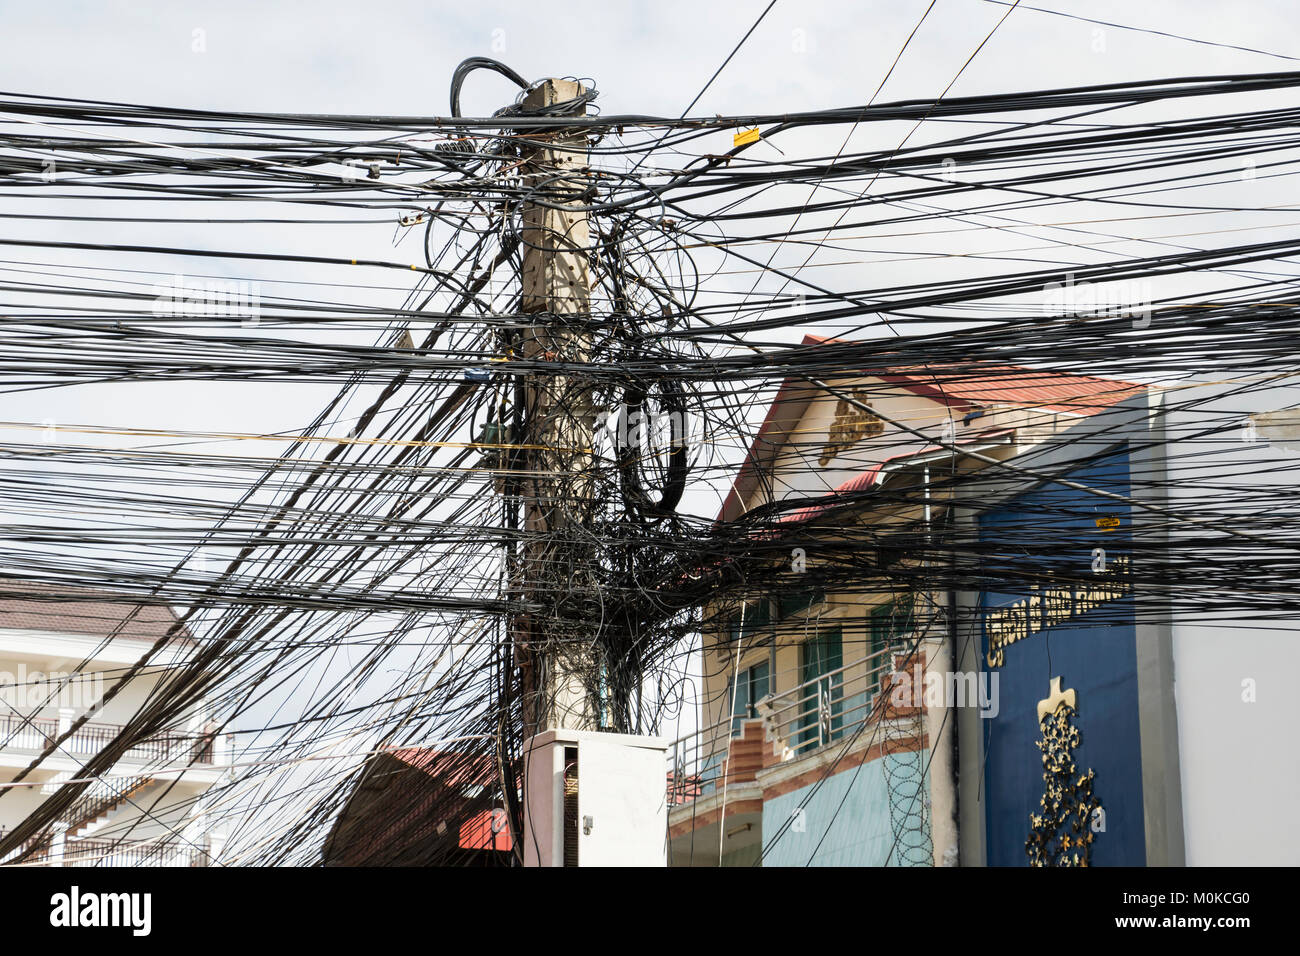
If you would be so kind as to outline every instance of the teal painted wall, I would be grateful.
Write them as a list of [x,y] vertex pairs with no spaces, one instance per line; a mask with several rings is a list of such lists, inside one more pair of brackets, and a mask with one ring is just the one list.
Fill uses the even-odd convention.
[[[885,757],[836,774],[826,780],[808,801],[803,812],[804,831],[798,833],[793,825],[771,846],[762,862],[762,866],[883,866],[894,845],[884,763],[897,758]],[[770,842],[800,804],[817,786],[811,785],[767,801],[763,805],[762,828],[765,843]],[[899,854],[895,849],[887,865],[900,866]],[[929,793],[928,778],[923,793]]]

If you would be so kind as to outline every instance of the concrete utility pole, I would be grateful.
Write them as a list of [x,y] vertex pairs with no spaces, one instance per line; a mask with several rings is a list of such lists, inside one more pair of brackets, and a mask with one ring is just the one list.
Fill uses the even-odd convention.
[[[524,720],[526,737],[549,729],[595,730],[595,707],[582,676],[591,675],[596,664],[587,649],[592,636],[588,628],[570,626],[579,617],[584,591],[593,586],[591,545],[582,529],[590,524],[595,505],[592,465],[594,414],[592,384],[574,376],[537,375],[524,384],[526,475],[523,481],[525,530],[531,536],[524,553],[521,584],[527,597],[557,611],[524,619],[515,642],[524,683]],[[548,146],[534,149],[522,166],[523,183],[539,192],[523,206],[522,312],[537,317],[521,336],[523,359],[577,364],[589,359],[591,336],[586,330],[590,309],[589,227],[585,195],[589,184],[587,139],[584,132],[528,131],[526,137],[550,142]],[[524,107],[538,109],[575,99],[586,91],[577,81],[548,79],[535,86],[525,97]]]
[[[522,495],[527,538],[519,577],[524,597],[548,609],[517,621],[514,649],[524,686],[523,858],[528,866],[667,865],[666,742],[655,738],[598,732],[600,662],[590,650],[600,617],[596,552],[591,529],[597,506],[593,446],[595,419],[593,382],[579,375],[541,374],[531,377],[521,388],[524,417]],[[529,130],[524,138],[547,141],[524,156],[520,177],[531,191],[523,206],[522,312],[529,318],[520,346],[525,359],[580,367],[591,358],[589,232],[590,176],[585,132]],[[529,91],[524,107],[538,109],[578,99],[585,91],[577,81],[548,79]]]

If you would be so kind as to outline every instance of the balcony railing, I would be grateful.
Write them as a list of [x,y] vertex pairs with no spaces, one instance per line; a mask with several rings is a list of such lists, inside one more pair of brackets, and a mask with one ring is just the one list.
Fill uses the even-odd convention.
[[[15,849],[6,855],[0,858],[0,867],[14,861],[23,859],[30,853],[32,857],[41,856],[47,852],[52,842],[52,833],[49,829],[31,838],[22,843]],[[4,837],[8,831],[5,827],[0,827],[0,840]]]
[[[85,867],[202,867],[210,864],[208,847],[203,842],[193,843],[171,837],[148,840],[117,840],[97,838],[67,838],[61,845],[47,834],[42,837],[28,842],[2,862],[11,863],[21,859],[22,865]],[[40,847],[23,858],[24,851],[38,842]]]
[[[173,839],[146,841],[119,841],[88,838],[67,840],[64,847],[62,865],[76,867],[200,867],[208,865],[208,852],[204,846]],[[54,859],[47,857],[48,862],[55,863]]]
[[850,737],[866,722],[903,716],[902,708],[885,707],[881,698],[889,694],[898,645],[875,651],[850,663],[758,701],[752,714],[726,718],[675,740],[669,750],[668,789],[669,806],[685,804],[718,791],[724,784],[733,785],[753,780],[758,769],[809,754]]
[[[122,759],[154,763],[169,763],[191,762],[204,765],[213,765],[216,735],[168,733],[149,738],[126,751]],[[50,717],[26,717],[15,714],[0,715],[0,749],[41,752],[59,736],[59,719]],[[123,726],[90,721],[82,725],[60,745],[62,751],[76,755],[92,755],[99,752],[119,735]]]

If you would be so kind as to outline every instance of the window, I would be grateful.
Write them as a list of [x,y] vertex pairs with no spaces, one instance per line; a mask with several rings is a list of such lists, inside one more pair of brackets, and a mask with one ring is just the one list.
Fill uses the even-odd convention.
[[834,627],[821,630],[801,646],[801,690],[796,710],[795,750],[800,753],[806,753],[839,737],[842,731],[842,691],[843,675],[839,672],[842,666],[842,645],[840,627]]
[[771,620],[769,601],[763,600],[746,605],[743,615],[739,612],[734,613],[727,621],[725,628],[725,638],[731,642],[735,642],[743,638],[752,638],[759,632],[769,627]]
[[770,670],[768,662],[763,662],[741,671],[738,675],[738,683],[735,678],[728,681],[727,699],[734,702],[732,706],[732,736],[738,736],[741,732],[744,720],[758,718],[757,703],[770,693]]
[[870,674],[867,685],[868,694],[874,696],[879,689],[881,674],[893,670],[893,662],[886,649],[901,647],[907,634],[914,630],[912,596],[908,594],[874,608],[870,613],[871,637],[871,651]]
[[818,590],[807,590],[803,591],[781,594],[778,598],[778,618],[783,620],[800,613],[824,598],[824,593]]

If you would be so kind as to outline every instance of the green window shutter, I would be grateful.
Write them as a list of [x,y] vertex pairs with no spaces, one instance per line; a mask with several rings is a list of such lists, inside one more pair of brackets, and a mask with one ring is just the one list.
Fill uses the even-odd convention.
[[746,608],[744,614],[736,613],[729,620],[727,626],[727,635],[729,640],[734,643],[742,637],[751,638],[768,628],[771,623],[770,605],[768,601],[764,600]]
[[[839,626],[821,630],[801,646],[801,682],[807,685],[801,694],[796,725],[799,729],[795,735],[796,751],[805,753],[838,737],[842,731],[842,696],[843,674],[836,673],[842,666],[842,640]],[[820,724],[820,701],[824,698],[830,703],[830,736]]]
[[[743,720],[758,718],[757,702],[769,693],[770,682],[769,663],[762,662],[740,672],[738,686],[729,679],[728,686],[728,699],[734,701],[732,705],[732,736],[741,734]],[[734,697],[731,695],[734,687]]]
[[890,602],[872,610],[870,623],[871,641],[871,658],[870,663],[871,671],[867,684],[867,692],[874,697],[880,688],[880,677],[881,669],[891,669],[885,650],[892,636],[894,604]]
[[822,629],[803,644],[803,681],[812,680],[839,669],[842,665],[842,650],[841,633],[838,627]]
[[892,664],[886,651],[890,647],[898,646],[903,638],[914,629],[913,614],[914,603],[912,595],[906,594],[873,609],[870,614],[871,646],[873,672],[868,681],[868,692],[873,696],[879,691],[881,669],[892,670]]
[[751,679],[751,708],[753,716],[757,716],[756,704],[771,692],[770,681],[770,668],[768,662],[761,662],[750,669]]
[[877,641],[895,642],[914,629],[913,616],[913,600],[911,595],[905,595],[871,610],[871,628],[874,648]]
[[815,603],[823,599],[824,591],[811,589],[804,591],[783,594],[778,597],[778,619],[784,619],[799,614]]
[[739,683],[732,677],[728,682],[728,699],[731,703],[732,723],[731,732],[734,737],[740,733],[741,725],[748,708],[748,684],[746,672],[742,672],[739,676]]
[[811,604],[811,595],[807,593],[781,594],[778,599],[778,617],[784,619],[798,613]]

